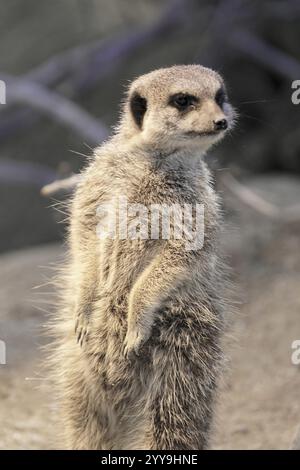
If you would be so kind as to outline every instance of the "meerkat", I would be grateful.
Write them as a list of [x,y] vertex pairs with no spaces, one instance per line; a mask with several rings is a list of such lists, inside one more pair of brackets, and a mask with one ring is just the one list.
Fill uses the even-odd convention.
[[[69,258],[61,284],[62,300],[55,327],[58,340],[55,350],[54,359],[66,446],[73,449],[149,449],[168,450],[203,449],[208,446],[214,401],[223,358],[221,341],[226,315],[225,280],[218,245],[218,235],[221,222],[218,198],[213,189],[210,173],[203,159],[205,152],[223,137],[234,123],[234,111],[228,100],[223,79],[214,71],[199,65],[184,65],[156,70],[137,78],[129,87],[119,123],[112,137],[96,149],[90,163],[83,171],[70,207]],[[97,228],[100,222],[110,226],[114,211],[98,210],[108,205],[115,208],[119,197],[126,198],[127,204],[140,205],[147,208],[151,205],[181,207],[186,204],[204,206],[204,238],[201,248],[187,249],[185,238],[120,237],[118,230],[110,237],[102,237]],[[128,215],[129,223],[135,223],[133,211]],[[170,225],[175,228],[177,219],[173,217]]]

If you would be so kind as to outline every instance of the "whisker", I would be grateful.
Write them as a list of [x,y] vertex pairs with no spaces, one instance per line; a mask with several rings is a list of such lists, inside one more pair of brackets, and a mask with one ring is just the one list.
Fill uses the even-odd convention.
[[90,145],[85,142],[84,143],[84,144],[87,148],[93,152],[94,150]]
[[69,152],[70,152],[76,155],[86,158],[90,158],[90,156],[86,154],[70,149],[69,148]]
[[247,114],[242,113],[241,112],[240,117],[243,117],[254,120],[260,123],[270,127],[274,130],[277,130],[277,128],[269,122],[261,119],[254,116],[251,116]]
[[263,99],[261,100],[246,101],[238,103],[241,105],[246,104],[248,104],[265,103],[277,101],[276,99]]

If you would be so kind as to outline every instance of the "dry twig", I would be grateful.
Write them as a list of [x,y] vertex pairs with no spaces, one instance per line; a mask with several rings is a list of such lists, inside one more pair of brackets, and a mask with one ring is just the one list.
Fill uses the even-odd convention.
[[50,91],[38,84],[22,78],[16,78],[0,73],[0,78],[4,79],[7,85],[7,100],[11,103],[18,103],[25,104],[53,118],[57,121],[71,128],[89,142],[93,144],[98,144],[107,137],[108,133],[107,128],[98,120],[93,117],[87,112],[81,108],[76,104],[65,97],[53,91]]
[[300,62],[296,59],[260,38],[255,34],[245,30],[238,29],[228,36],[228,41],[231,46],[250,56],[258,62],[280,75],[291,80],[294,80],[300,77]]
[[241,183],[232,175],[228,173],[223,173],[220,177],[221,182],[227,190],[250,208],[269,218],[282,223],[292,223],[300,221],[300,204],[284,208],[280,208],[269,202],[245,185]]
[[[99,40],[86,45],[79,46],[55,56],[26,74],[21,79],[49,87],[53,87],[66,79],[69,86],[69,99],[74,98],[91,87],[115,68],[135,50],[139,48],[164,34],[173,28],[176,23],[184,21],[183,8],[186,0],[171,0],[159,19],[155,23],[144,29],[124,34],[107,41]],[[39,116],[31,109],[22,108],[14,111],[7,115],[7,111],[12,103],[7,99],[7,106],[1,110],[4,115],[1,119],[0,128],[0,137],[6,137],[20,127],[24,128],[34,123]]]
[[79,182],[81,178],[80,174],[76,174],[64,179],[58,180],[44,186],[41,190],[41,194],[44,196],[48,197],[60,192],[72,192],[72,190],[76,187]]

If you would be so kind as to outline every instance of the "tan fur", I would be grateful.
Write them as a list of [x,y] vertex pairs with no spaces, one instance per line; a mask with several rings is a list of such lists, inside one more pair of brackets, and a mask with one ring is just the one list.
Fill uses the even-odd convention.
[[[94,158],[83,174],[71,205],[69,242],[70,257],[61,285],[63,300],[56,325],[57,343],[54,359],[67,446],[76,449],[201,449],[207,446],[216,386],[222,361],[220,338],[223,330],[226,301],[224,295],[225,282],[217,244],[220,221],[217,197],[212,188],[209,172],[202,159],[203,153],[224,135],[195,135],[188,132],[211,132],[214,120],[227,117],[230,126],[233,121],[233,110],[227,102],[222,109],[215,103],[215,95],[223,81],[217,73],[197,65],[156,70],[135,80],[130,87],[116,134],[94,152]],[[97,209],[101,204],[114,201],[118,195],[126,196],[130,203],[155,204],[205,204],[205,238],[202,250],[187,251],[183,240],[145,240],[99,239],[96,230],[98,220]],[[187,112],[182,113],[167,103],[171,93],[193,93],[200,101]],[[130,100],[135,91],[148,102],[141,128],[136,123],[130,109]]]

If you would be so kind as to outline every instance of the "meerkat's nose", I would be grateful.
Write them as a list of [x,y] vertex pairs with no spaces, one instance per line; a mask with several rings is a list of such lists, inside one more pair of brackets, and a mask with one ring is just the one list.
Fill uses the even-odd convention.
[[228,124],[227,119],[223,118],[225,119],[219,119],[221,120],[214,121],[214,127],[216,131],[222,130],[226,130],[228,126]]

